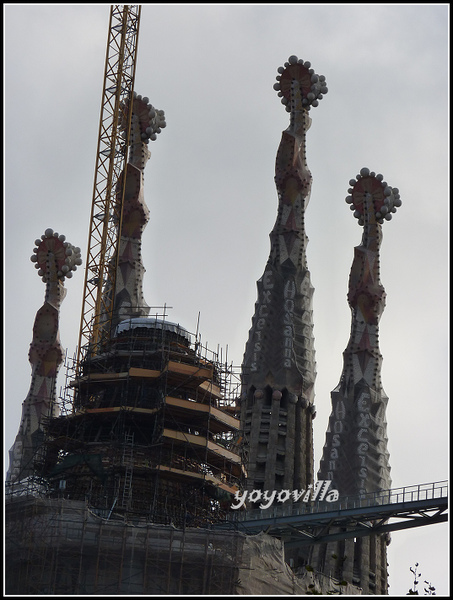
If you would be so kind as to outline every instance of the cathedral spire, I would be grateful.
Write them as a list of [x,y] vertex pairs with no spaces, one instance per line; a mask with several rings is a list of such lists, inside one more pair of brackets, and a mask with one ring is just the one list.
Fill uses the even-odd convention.
[[290,126],[283,132],[276,159],[275,180],[278,196],[278,211],[275,225],[270,235],[271,246],[270,253],[263,275],[257,283],[258,297],[243,361],[242,372],[243,387],[241,416],[248,447],[248,485],[250,489],[297,489],[313,482],[312,420],[314,415],[314,396],[315,364],[312,313],[312,287],[306,259],[307,238],[305,232],[304,218],[310,195],[312,177],[307,165],[305,149],[305,137],[311,123],[308,111],[315,106],[327,91],[324,77],[315,74],[310,64],[291,56],[285,66],[278,69],[277,84],[273,85],[290,115]]
[[40,446],[44,435],[43,426],[46,420],[57,415],[58,409],[56,401],[56,385],[59,368],[63,360],[63,349],[60,342],[59,331],[59,321],[60,307],[67,293],[64,283],[66,278],[71,278],[73,273],[82,262],[80,255],[80,249],[67,242],[64,235],[60,235],[49,228],[35,243],[34,253],[31,258],[46,288],[44,304],[37,312],[33,328],[33,337],[29,351],[29,359],[32,369],[32,374],[29,392],[22,406],[22,416],[18,434],[10,451],[10,465],[6,480],[11,483],[17,483],[25,480],[34,474],[34,461],[36,453]]
[[363,229],[361,244],[355,248],[349,282],[348,301],[352,314],[351,332],[349,342],[344,354],[344,366],[339,384],[332,393],[332,409],[318,478],[332,480],[333,486],[342,495],[354,495],[391,488],[390,468],[388,459],[385,412],[388,399],[382,387],[381,378],[382,357],[379,350],[379,322],[385,306],[385,290],[380,281],[379,253],[382,240],[382,222],[392,219],[392,215],[401,204],[398,189],[389,187],[381,175],[363,168],[357,178],[350,181],[350,194],[346,199]]
[[[150,308],[145,301],[143,291],[143,278],[145,271],[141,253],[142,235],[149,219],[149,210],[144,199],[144,171],[151,154],[148,145],[149,141],[155,141],[157,136],[166,125],[164,111],[156,109],[149,103],[149,99],[134,92],[131,125],[129,158],[126,169],[126,181],[124,187],[124,196],[119,238],[118,263],[110,265],[112,269],[116,269],[115,277],[108,280],[115,281],[115,289],[114,310],[112,322],[113,329],[120,321],[131,318],[148,316]],[[123,176],[118,181],[117,192],[119,197],[123,191]],[[112,294],[111,288],[106,288],[103,294]],[[121,122],[122,129],[126,129],[127,123]]]
[[[348,301],[352,314],[351,335],[344,355],[344,365],[339,384],[331,393],[332,407],[318,478],[332,481],[332,488],[337,489],[341,496],[363,496],[367,493],[389,489],[391,485],[389,458],[387,447],[387,426],[385,414],[388,399],[381,384],[381,371],[382,357],[379,350],[378,327],[385,305],[385,290],[380,281],[379,254],[382,238],[382,223],[391,218],[401,204],[398,189],[389,187],[381,175],[363,167],[358,176],[350,181],[349,195],[346,200],[363,230],[361,244],[355,248],[349,282]],[[388,594],[387,553],[388,533],[313,545],[309,562],[315,569],[362,587],[362,594]]]

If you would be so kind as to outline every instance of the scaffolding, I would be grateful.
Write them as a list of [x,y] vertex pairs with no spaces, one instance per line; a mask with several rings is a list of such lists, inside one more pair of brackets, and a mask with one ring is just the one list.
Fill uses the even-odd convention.
[[122,320],[103,353],[94,356],[87,350],[78,373],[73,360],[66,359],[66,385],[60,399],[60,414],[43,423],[44,440],[35,456],[34,475],[7,486],[5,530],[5,592],[10,595],[208,595],[303,594],[312,589],[325,590],[321,581],[294,573],[285,561],[284,541],[263,533],[255,535],[236,530],[222,530],[218,526],[230,516],[235,492],[243,489],[245,460],[239,418],[240,371],[202,344],[198,335],[168,321],[165,314]]
[[115,515],[103,517],[92,510],[87,503],[59,498],[31,497],[16,496],[7,501],[5,535],[6,557],[6,593],[12,595],[223,595],[294,595],[343,593],[350,596],[361,592],[357,588],[305,570],[301,573],[293,572],[285,561],[283,542],[264,533],[249,535],[236,531],[218,531],[211,526],[176,528],[172,526],[151,523],[141,518],[129,523]]
[[244,538],[243,534],[219,532],[194,528],[177,529],[171,526],[153,524],[141,519],[129,524],[123,520],[103,518],[91,510],[86,503],[61,499],[17,497],[7,503],[6,538],[7,553],[6,558],[6,594],[59,595],[192,594],[233,594],[238,581],[238,573]]
[[225,594],[233,590],[242,535],[207,531],[210,525],[225,518],[245,475],[238,410],[240,377],[238,371],[201,343],[200,337],[169,321],[164,314],[124,319],[101,354],[94,355],[87,349],[77,372],[73,361],[66,357],[66,385],[60,400],[60,414],[43,422],[44,438],[34,460],[34,476],[10,484],[7,489],[8,593],[96,594],[154,593],[177,594]]
[[199,336],[190,333],[179,325],[168,321],[164,310],[163,315],[125,319],[118,326],[104,353],[93,356],[88,350],[81,364],[80,375],[75,377],[74,361],[66,360],[66,386],[60,401],[60,416],[48,419],[43,425],[45,436],[35,460],[35,477],[10,486],[9,494],[26,493],[24,485],[35,489],[38,481],[47,497],[85,502],[101,516],[116,515],[126,519],[144,518],[153,523],[170,524],[177,527],[196,526],[224,519],[245,476],[239,417],[239,370],[219,360],[219,353],[214,353],[201,343]]

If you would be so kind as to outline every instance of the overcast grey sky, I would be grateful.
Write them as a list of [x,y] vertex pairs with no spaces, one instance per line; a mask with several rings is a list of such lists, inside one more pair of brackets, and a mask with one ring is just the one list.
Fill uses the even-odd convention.
[[[308,264],[315,289],[314,308],[316,362],[315,468],[317,472],[331,407],[330,394],[339,381],[350,330],[350,313],[346,297],[354,246],[361,242],[361,230],[344,200],[351,180],[365,166],[382,174],[390,186],[399,188],[403,204],[391,222],[384,222],[380,278],[387,291],[387,305],[380,323],[380,347],[383,358],[382,381],[389,400],[387,416],[393,487],[447,480],[449,464],[448,313],[448,32],[449,4],[420,4],[142,5],[135,90],[166,114],[167,127],[150,146],[152,157],[145,170],[145,195],[151,216],[143,237],[144,293],[148,305],[171,307],[168,318],[195,332],[199,311],[202,340],[214,349],[228,346],[228,360],[240,366],[256,299],[256,285],[269,255],[269,234],[276,219],[277,197],[273,180],[275,156],[282,132],[290,120],[273,87],[278,68],[293,54],[311,62],[315,72],[326,76],[329,93],[310,114],[313,122],[307,136],[307,156],[314,183],[306,217]],[[31,370],[27,358],[35,314],[43,303],[45,289],[30,260],[35,240],[50,226],[86,254],[109,14],[109,4],[70,5],[8,4],[4,5],[5,159],[4,265],[5,271],[5,449],[11,448],[19,426],[22,403],[29,391]],[[394,533],[389,548],[390,594],[405,594],[413,582],[409,568],[418,561],[423,578],[432,582],[439,595],[449,593],[448,527],[443,524]],[[60,328],[62,344],[72,356],[78,340],[83,284],[83,267],[67,283],[68,294],[62,305]]]

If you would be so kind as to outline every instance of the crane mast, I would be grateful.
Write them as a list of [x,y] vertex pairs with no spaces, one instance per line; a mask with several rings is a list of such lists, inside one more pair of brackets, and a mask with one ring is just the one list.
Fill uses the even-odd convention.
[[[111,8],[101,108],[95,173],[81,317],[77,356],[76,375],[80,374],[82,356],[83,352],[92,356],[98,354],[104,343],[110,339],[118,257],[119,242],[126,177],[122,175],[126,171],[131,124],[132,106],[141,5],[113,5]],[[121,123],[127,124],[124,132]]]

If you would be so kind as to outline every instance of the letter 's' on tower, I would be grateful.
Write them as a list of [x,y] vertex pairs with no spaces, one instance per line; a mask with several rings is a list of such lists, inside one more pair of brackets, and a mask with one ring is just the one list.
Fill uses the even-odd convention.
[[242,386],[241,417],[247,449],[248,489],[280,490],[304,488],[313,481],[313,454],[312,421],[315,414],[314,403],[315,360],[312,313],[312,300],[313,292],[306,260],[306,248],[308,240],[305,233],[304,218],[310,195],[312,177],[306,162],[305,137],[311,123],[309,109],[317,105],[327,90],[325,78],[316,74],[309,63],[291,55],[285,66],[278,69],[277,82],[274,87],[290,115],[290,126],[283,132],[276,159],[275,179],[278,195],[278,213],[274,228],[270,234],[271,245],[270,254],[262,277],[257,283],[258,297],[242,365]]

